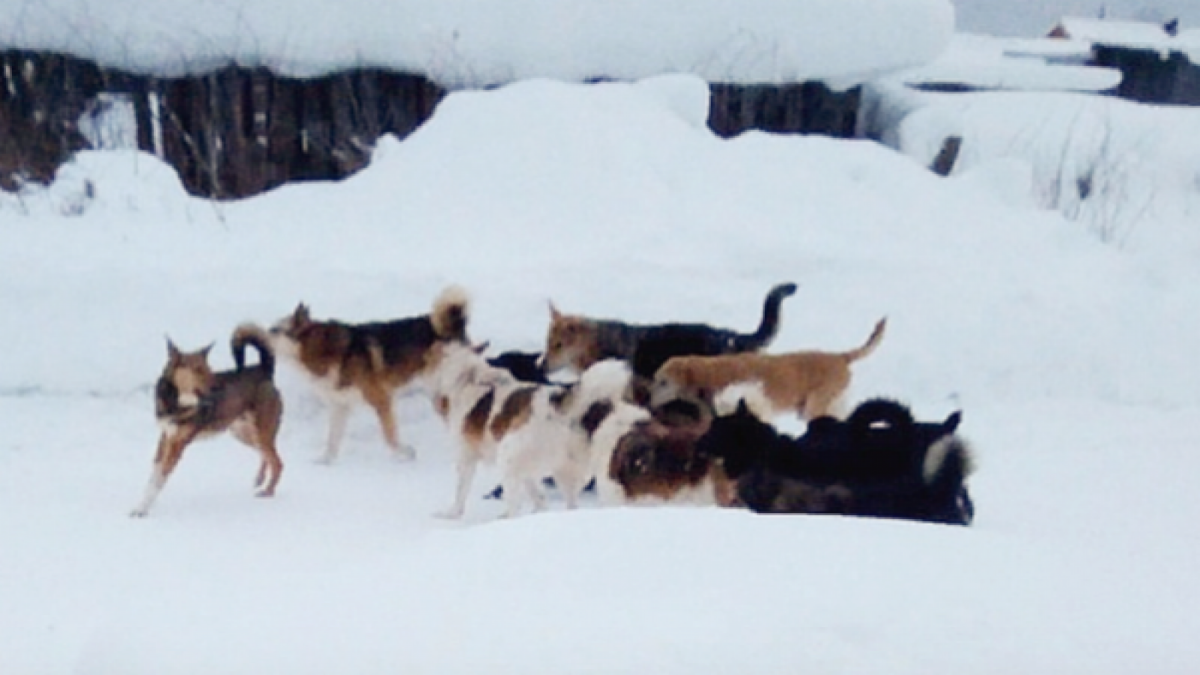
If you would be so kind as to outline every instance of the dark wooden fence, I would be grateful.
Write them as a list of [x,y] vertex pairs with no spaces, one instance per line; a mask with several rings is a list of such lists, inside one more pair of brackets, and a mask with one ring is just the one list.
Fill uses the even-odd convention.
[[[265,69],[229,67],[198,76],[163,79],[101,68],[91,62],[64,55],[11,50],[0,54],[4,86],[0,87],[0,188],[12,190],[24,182],[48,183],[59,165],[88,143],[77,126],[81,115],[102,94],[122,94],[134,103],[138,148],[157,154],[176,169],[188,192],[221,200],[253,195],[291,181],[340,179],[364,167],[379,135],[390,133],[403,138],[428,119],[446,91],[422,76],[375,69],[357,69],[309,79],[281,77]],[[710,125],[721,136],[732,136],[748,129],[853,136],[858,103],[858,90],[838,94],[817,83],[776,86],[712,85]]]

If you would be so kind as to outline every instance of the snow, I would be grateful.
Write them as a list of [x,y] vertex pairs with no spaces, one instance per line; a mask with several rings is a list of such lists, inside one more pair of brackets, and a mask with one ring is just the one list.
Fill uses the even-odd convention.
[[938,153],[945,138],[954,134],[964,139],[955,169],[956,174],[982,170],[997,163],[1017,163],[1028,176],[1022,192],[1037,205],[1059,211],[1095,232],[1099,237],[1149,256],[1172,258],[1200,253],[1200,233],[1194,225],[1200,210],[1200,176],[1195,159],[1200,156],[1200,108],[1144,105],[1118,99],[1069,93],[987,92],[948,95],[907,90],[894,79],[872,82],[864,95],[863,130],[927,166]]
[[382,4],[368,0],[234,0],[39,0],[2,0],[0,7],[7,19],[0,28],[0,47],[61,51],[134,72],[168,76],[205,72],[233,63],[248,67],[265,66],[285,75],[314,76],[357,66],[379,66],[424,74],[451,88],[479,87],[541,77],[578,81],[600,77],[631,80],[667,73],[689,73],[717,82],[794,82],[825,79],[847,87],[877,74],[927,61],[941,52],[954,29],[954,12],[948,0],[664,0],[653,2],[634,0],[399,0]]
[[1106,19],[1095,19],[1071,17],[1064,17],[1059,23],[1071,39],[1104,44],[1160,44],[1170,39],[1163,26],[1152,23]]
[[1096,92],[1114,89],[1120,84],[1122,76],[1118,69],[1082,66],[1090,57],[1090,44],[1078,41],[1001,38],[958,33],[945,51],[933,62],[902,71],[889,79],[912,85],[961,85],[981,89],[1006,89],[1026,91],[1087,91]]
[[[539,79],[445,98],[431,120],[403,142],[384,138],[367,170],[339,183],[290,185],[253,199],[217,205],[187,197],[171,171],[149,155],[117,150],[82,153],[53,186],[0,201],[0,306],[5,307],[5,347],[0,354],[0,632],[0,672],[45,674],[598,672],[1067,673],[1193,672],[1198,666],[1194,526],[1200,510],[1194,487],[1200,391],[1195,387],[1199,248],[1175,245],[1195,227],[1195,217],[1143,228],[1120,247],[1035,202],[1032,162],[982,155],[959,175],[937,178],[914,159],[872,142],[751,133],[723,141],[703,126],[707,92],[702,79],[678,75],[591,87]],[[881,315],[889,316],[889,333],[876,353],[856,366],[851,401],[882,393],[908,401],[923,419],[963,408],[963,432],[979,451],[980,469],[970,484],[979,515],[972,528],[828,517],[772,517],[701,507],[582,508],[498,521],[499,504],[477,498],[492,484],[481,478],[461,524],[430,517],[452,498],[451,439],[419,390],[397,399],[402,437],[419,451],[414,463],[391,460],[369,413],[357,411],[339,464],[319,466],[327,415],[302,377],[281,365],[279,380],[287,405],[280,446],[287,467],[275,500],[251,498],[254,457],[227,437],[194,445],[147,520],[127,518],[147,478],[156,437],[150,388],[165,359],[164,333],[186,349],[219,340],[213,362],[227,368],[226,336],[241,320],[273,321],[305,299],[317,317],[366,320],[422,313],[446,284],[459,282],[473,294],[472,335],[497,349],[538,349],[545,334],[550,298],[565,311],[637,321],[688,320],[742,328],[755,326],[766,289],[785,279],[799,282],[772,350],[852,347]],[[1058,124],[1058,95],[1030,94]],[[1005,138],[1009,128],[991,118],[976,124]],[[1168,129],[1154,116],[1140,129]],[[1179,139],[1155,135],[1155,149]]]

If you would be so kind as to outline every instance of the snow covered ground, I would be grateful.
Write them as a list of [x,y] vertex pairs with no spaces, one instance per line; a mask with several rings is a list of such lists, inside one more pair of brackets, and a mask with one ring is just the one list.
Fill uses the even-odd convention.
[[[777,673],[1190,673],[1200,666],[1196,549],[1199,388],[1200,281],[1195,248],[1116,247],[1031,201],[1030,168],[1013,160],[986,162],[945,180],[877,143],[752,133],[721,141],[704,127],[708,92],[701,80],[677,76],[589,87],[540,80],[448,97],[428,124],[402,143],[384,139],[370,168],[342,183],[292,185],[249,200],[217,206],[186,197],[171,172],[149,156],[115,152],[82,154],[50,191],[0,201],[0,307],[5,308],[0,384],[0,673],[132,675],[175,673]],[[971,528],[826,517],[770,517],[710,508],[583,508],[497,522],[498,504],[474,498],[462,524],[430,517],[451,498],[452,447],[426,399],[416,392],[398,399],[402,435],[419,450],[415,463],[390,460],[370,414],[358,412],[339,465],[317,466],[326,414],[299,375],[280,369],[287,410],[280,446],[287,466],[275,500],[251,497],[254,456],[226,437],[193,446],[148,520],[127,518],[147,477],[156,436],[149,390],[165,359],[165,333],[186,349],[219,340],[213,362],[227,368],[227,334],[240,320],[272,321],[305,299],[316,316],[361,320],[422,313],[446,283],[462,283],[474,296],[472,334],[499,349],[540,347],[550,298],[564,310],[636,321],[693,320],[749,329],[769,286],[796,280],[774,350],[850,347],[884,314],[890,329],[878,352],[857,365],[851,397],[897,396],[931,419],[961,406],[981,466],[971,484],[979,516]]]

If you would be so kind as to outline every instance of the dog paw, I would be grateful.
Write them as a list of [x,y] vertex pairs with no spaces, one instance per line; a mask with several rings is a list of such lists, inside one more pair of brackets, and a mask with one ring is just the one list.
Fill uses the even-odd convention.
[[134,518],[145,518],[148,512],[147,509],[142,508],[138,508],[130,511],[129,517]]
[[335,463],[335,458],[329,455],[322,455],[313,460],[314,464],[325,466],[330,466]]
[[414,461],[416,458],[416,451],[414,447],[407,445],[402,445],[393,451],[394,457],[399,461],[405,462]]
[[463,515],[463,509],[451,507],[434,513],[434,517],[447,520],[455,520],[460,519]]
[[263,490],[258,490],[255,494],[256,497],[261,498],[270,498],[274,496],[274,490],[262,489]]

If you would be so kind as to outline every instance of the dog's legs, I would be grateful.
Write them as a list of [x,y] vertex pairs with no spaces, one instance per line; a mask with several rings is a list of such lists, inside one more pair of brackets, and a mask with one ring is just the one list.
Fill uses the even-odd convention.
[[364,397],[367,402],[375,411],[379,419],[385,441],[391,449],[395,456],[400,459],[411,460],[415,458],[415,450],[410,446],[401,444],[394,413],[391,393],[385,389],[376,389],[372,388],[364,391]]
[[[437,513],[438,517],[450,519],[461,518],[465,511],[465,507],[469,489],[472,484],[478,461],[472,448],[463,448],[457,462],[457,482],[454,503],[448,508]],[[509,487],[504,487],[505,498],[507,498]]]
[[194,434],[185,433],[176,430],[164,432],[161,436],[156,453],[151,475],[142,501],[130,514],[134,517],[144,517],[148,512],[176,466],[187,444],[194,438]]
[[[259,473],[259,478],[256,486],[260,488],[255,495],[259,497],[273,497],[283,469],[282,462],[273,443],[268,444],[264,443],[259,449],[262,457]],[[266,486],[262,484],[266,479]]]
[[819,390],[809,394],[798,411],[801,417],[807,422],[825,415],[839,416],[842,411],[839,404],[841,398],[842,388],[835,390]]
[[501,518],[513,518],[519,514],[527,496],[531,496],[535,487],[533,483],[535,479],[522,479],[513,471],[505,471],[501,483],[503,490],[502,498],[505,508]]
[[555,481],[564,498],[565,506],[568,510],[574,509],[578,507],[579,496],[582,490],[584,480],[574,471],[561,471],[555,475]]
[[330,423],[325,454],[317,462],[331,465],[338,456],[340,444],[343,439],[351,409],[350,402],[336,398],[330,401]]
[[527,478],[524,482],[526,493],[533,505],[534,511],[541,511],[545,509],[546,505],[546,501],[545,494],[538,480]]
[[259,489],[255,496],[264,497],[272,497],[282,472],[282,464],[275,446],[275,438],[278,425],[275,418],[268,417],[264,418],[253,418],[240,420],[231,426],[231,431],[237,439],[260,453],[260,465],[256,478],[255,487]]

